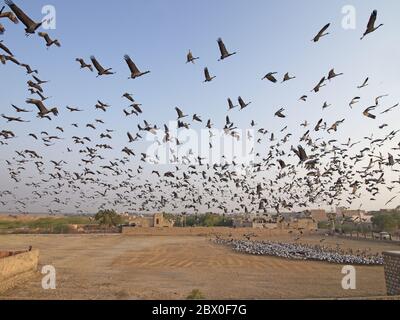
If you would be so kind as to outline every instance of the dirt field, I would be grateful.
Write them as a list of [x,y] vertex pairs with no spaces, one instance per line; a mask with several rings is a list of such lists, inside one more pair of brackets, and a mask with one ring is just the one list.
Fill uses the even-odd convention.
[[[357,290],[347,292],[341,288],[342,266],[318,262],[289,261],[277,258],[261,256],[252,256],[235,253],[228,248],[211,243],[208,236],[182,235],[167,234],[162,236],[154,235],[136,235],[132,236],[120,235],[39,235],[35,236],[9,235],[0,236],[0,249],[24,249],[31,245],[40,250],[40,267],[49,264],[55,266],[57,273],[57,289],[48,291],[41,289],[41,275],[21,286],[5,293],[0,298],[5,299],[168,299],[184,299],[194,289],[199,289],[208,299],[240,299],[360,297],[385,295],[385,287],[383,267],[357,267]],[[392,250],[400,250],[399,245],[390,245],[379,243],[334,239],[327,239],[325,243],[335,246],[339,241],[344,247],[361,248],[369,248],[373,251]],[[318,243],[321,237],[316,235],[304,238],[301,242]],[[291,241],[291,236],[275,237],[275,240]],[[234,231],[236,236],[240,236],[241,231]]]

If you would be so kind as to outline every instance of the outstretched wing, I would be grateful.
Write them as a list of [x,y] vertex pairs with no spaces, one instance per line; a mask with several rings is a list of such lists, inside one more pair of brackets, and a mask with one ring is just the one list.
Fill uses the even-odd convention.
[[374,29],[374,27],[377,17],[377,10],[374,10],[371,15],[367,26],[367,29],[370,30]]
[[228,55],[229,54],[221,37],[220,39],[219,37],[218,42],[219,48],[222,56]]
[[50,43],[51,41],[50,37],[49,36],[46,32],[39,32],[38,34],[39,36],[44,38],[47,43]]
[[210,79],[210,74],[208,69],[207,66],[204,70],[204,74],[206,79]]
[[327,24],[321,29],[320,34],[322,34],[330,27],[330,23]]
[[47,112],[47,110],[43,103],[41,102],[43,101],[33,99],[30,99],[26,100],[26,103],[30,104],[34,104],[39,110],[42,114],[43,113]]
[[315,35],[314,41],[318,41],[318,40],[330,26],[330,23],[327,24],[320,30],[316,36]]
[[308,158],[306,153],[302,146],[298,146],[299,156],[300,154],[300,159],[303,161],[307,160],[307,158]]
[[267,78],[269,78],[267,79],[274,83],[278,82],[277,81],[277,80],[274,76],[273,74],[269,74]]
[[18,112],[22,109],[19,108],[13,104],[10,105]]
[[[5,13],[0,13],[0,18],[7,18],[13,22],[13,23],[17,24],[19,21],[13,12],[3,12]],[[4,10],[4,7],[3,8]]]
[[44,105],[42,101],[38,100],[36,100],[35,103],[36,107],[37,106],[40,111],[40,112],[44,113],[48,111],[46,107]]
[[103,72],[104,70],[104,69],[97,60],[94,56],[91,56],[90,58],[93,64],[98,72]]
[[128,131],[127,133],[129,140],[130,141],[134,141],[133,137],[132,136]]
[[10,8],[22,23],[27,27],[32,26],[30,25],[35,24],[35,22],[26,15],[18,6],[14,4],[12,0],[5,0],[5,2]]
[[19,65],[20,65],[20,62],[17,60],[12,56],[5,56],[5,59],[9,61],[11,61],[16,64]]
[[127,63],[130,70],[133,74],[139,74],[140,72],[140,71],[132,60],[129,56],[130,55],[125,55],[124,58],[126,62]]
[[178,117],[183,117],[183,113],[177,106],[175,109],[178,115]]
[[33,75],[32,76],[37,83],[40,83],[41,81],[39,78]]
[[12,52],[8,49],[9,48],[2,44],[2,42],[1,40],[0,43],[0,49],[1,49],[3,50],[11,56],[13,56]]

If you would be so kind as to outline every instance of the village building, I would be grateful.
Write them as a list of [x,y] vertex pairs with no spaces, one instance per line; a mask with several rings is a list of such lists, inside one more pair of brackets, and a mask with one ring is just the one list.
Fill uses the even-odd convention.
[[356,210],[350,210],[342,207],[338,207],[336,210],[337,217],[349,218],[351,218],[355,216],[365,215],[366,213],[366,211],[358,209]]
[[347,218],[354,222],[362,223],[361,222],[370,224],[373,222],[371,221],[373,216],[369,214],[364,210],[359,210],[361,209],[355,210],[349,210],[342,208],[337,208],[336,210],[337,218]]
[[129,219],[129,226],[132,227],[153,228],[172,228],[174,225],[174,221],[165,218],[163,213],[157,213],[151,216],[130,216]]
[[309,211],[304,212],[288,213],[283,213],[280,215],[284,218],[278,222],[279,228],[280,229],[295,229],[309,231],[317,230],[318,228],[318,222],[314,219],[313,218]]
[[329,219],[326,210],[322,209],[311,209],[313,210],[309,210],[311,214],[311,216],[315,221],[319,222],[328,221]]
[[282,219],[278,221],[278,215],[270,216],[266,216],[250,215],[246,217],[236,217],[233,222],[233,228],[251,228],[274,229],[294,229],[315,230],[318,228],[318,224],[309,214],[299,213],[286,213],[281,215]]

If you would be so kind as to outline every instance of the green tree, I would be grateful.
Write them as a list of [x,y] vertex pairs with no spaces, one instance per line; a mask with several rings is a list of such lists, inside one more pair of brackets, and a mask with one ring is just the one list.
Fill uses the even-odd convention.
[[107,210],[101,210],[95,215],[95,219],[100,225],[110,227],[116,226],[122,223],[123,221],[122,217],[120,215],[119,216],[115,210],[111,210],[105,209]]
[[186,218],[186,226],[191,226],[212,227],[231,227],[233,224],[233,219],[222,215],[210,213],[205,213],[207,214],[189,215]]
[[400,219],[398,213],[393,213],[395,214],[381,214],[374,216],[371,220],[376,230],[381,232],[382,231],[390,232],[394,231],[400,227]]

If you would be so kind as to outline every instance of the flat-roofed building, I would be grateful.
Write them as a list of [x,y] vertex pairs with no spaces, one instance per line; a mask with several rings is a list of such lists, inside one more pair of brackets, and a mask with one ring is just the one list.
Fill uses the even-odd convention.
[[311,209],[313,210],[309,210],[311,214],[311,216],[314,220],[318,222],[325,221],[329,220],[327,215],[326,210],[322,209]]
[[366,211],[364,210],[356,209],[358,210],[351,210],[341,207],[340,207],[336,209],[336,213],[338,218],[344,217],[345,218],[351,218],[355,216],[362,216],[366,215]]
[[129,218],[129,222],[130,226],[134,227],[151,228],[169,228],[174,226],[174,221],[165,218],[163,213],[157,213],[151,216],[133,216]]

